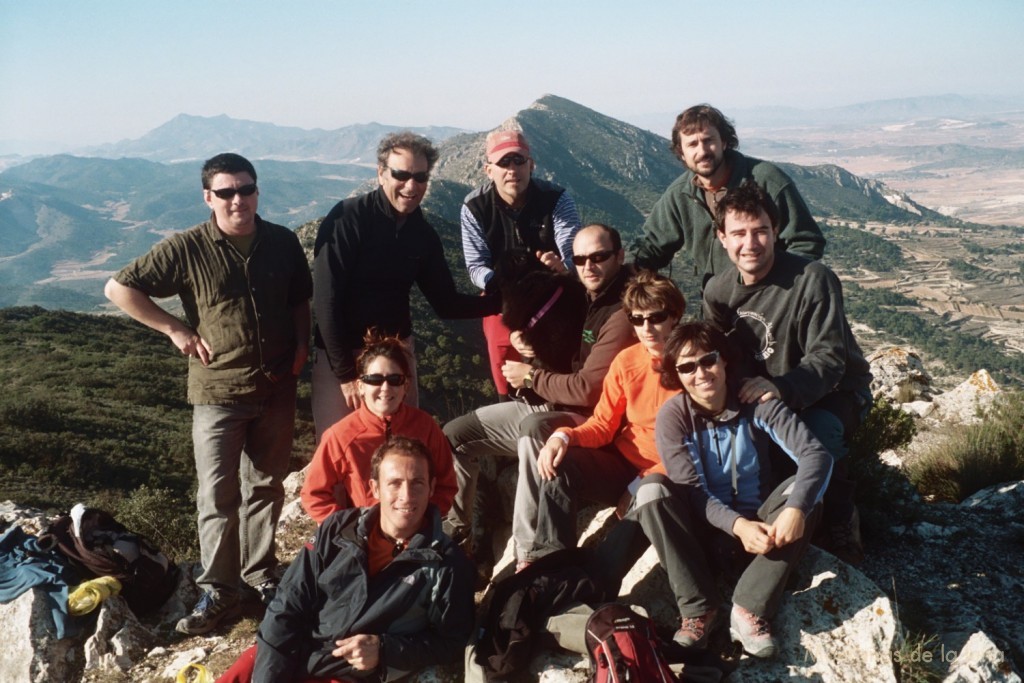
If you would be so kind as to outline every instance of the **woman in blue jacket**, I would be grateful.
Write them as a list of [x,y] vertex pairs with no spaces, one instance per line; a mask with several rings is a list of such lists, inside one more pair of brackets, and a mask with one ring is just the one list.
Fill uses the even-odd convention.
[[[797,416],[775,398],[752,404],[741,404],[728,379],[729,345],[723,333],[708,322],[689,322],[676,327],[665,344],[661,383],[667,388],[684,390],[662,405],[656,420],[656,444],[671,480],[680,485],[690,504],[686,508],[693,552],[687,553],[693,592],[676,641],[683,646],[701,650],[723,614],[709,558],[716,558],[719,570],[743,569],[733,595],[729,632],[751,656],[771,657],[777,648],[769,624],[778,609],[787,577],[802,555],[820,515],[819,504],[831,474],[832,458]],[[798,463],[796,475],[775,486],[769,458],[773,443]]]

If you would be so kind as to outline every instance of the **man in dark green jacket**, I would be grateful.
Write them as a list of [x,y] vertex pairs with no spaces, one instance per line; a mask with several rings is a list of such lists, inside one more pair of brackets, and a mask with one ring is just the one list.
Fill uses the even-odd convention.
[[739,143],[734,126],[721,112],[706,103],[687,109],[678,116],[672,132],[672,149],[688,170],[673,182],[655,204],[644,226],[644,236],[635,253],[636,267],[657,270],[669,264],[674,254],[681,249],[687,249],[694,263],[694,274],[700,277],[702,287],[710,277],[730,267],[731,263],[715,234],[713,219],[717,203],[727,190],[749,180],[763,187],[780,211],[779,248],[816,260],[824,253],[825,239],[792,180],[774,164],[746,156],[737,151]]

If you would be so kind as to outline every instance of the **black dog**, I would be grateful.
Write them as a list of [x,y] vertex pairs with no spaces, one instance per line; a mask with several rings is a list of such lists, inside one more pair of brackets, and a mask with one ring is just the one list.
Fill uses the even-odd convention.
[[536,356],[532,363],[536,367],[561,373],[572,373],[572,361],[579,349],[582,330],[587,308],[586,291],[574,274],[557,274],[542,264],[534,255],[523,250],[507,250],[496,265],[494,279],[502,296],[502,316],[504,324],[513,332],[519,332],[526,343],[532,346]]

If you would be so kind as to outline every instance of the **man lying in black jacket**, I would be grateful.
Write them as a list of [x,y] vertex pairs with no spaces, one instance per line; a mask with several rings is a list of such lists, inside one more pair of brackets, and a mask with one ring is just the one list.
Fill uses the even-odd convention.
[[310,678],[394,681],[432,665],[460,661],[474,623],[473,582],[474,571],[468,559],[441,530],[439,510],[428,502],[435,483],[432,460],[421,441],[393,436],[375,452],[371,466],[371,491],[381,502],[373,507],[341,510],[328,517],[320,527],[312,544],[307,544],[290,567],[260,627],[255,646],[243,654],[218,683],[249,681],[304,681]]

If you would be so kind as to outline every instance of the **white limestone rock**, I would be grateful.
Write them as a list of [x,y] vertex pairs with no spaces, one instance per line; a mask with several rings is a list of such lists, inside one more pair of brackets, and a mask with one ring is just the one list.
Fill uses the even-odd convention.
[[931,377],[925,368],[919,355],[912,350],[902,347],[887,347],[874,352],[867,359],[870,365],[873,378],[871,386],[871,390],[874,396],[887,399],[892,402],[906,403],[917,400],[929,401],[934,391]]
[[157,637],[140,623],[123,598],[113,597],[100,604],[95,633],[85,641],[85,670],[128,671],[135,663],[145,658],[147,650],[155,643]]
[[1018,481],[993,486],[977,492],[962,501],[959,505],[969,508],[975,508],[992,512],[997,512],[1008,520],[1020,519],[1024,514],[1024,481]]
[[283,505],[278,527],[279,531],[288,527],[288,526],[305,518],[307,514],[302,506],[300,498],[288,502]]
[[285,500],[287,501],[292,500],[298,497],[305,480],[307,468],[302,468],[301,470],[291,473],[284,479],[283,483]]
[[48,526],[49,521],[45,513],[40,509],[22,507],[9,500],[0,503],[0,529],[5,529],[12,526],[20,526],[28,534],[37,536]]
[[922,401],[918,400],[901,404],[900,409],[905,412],[915,416],[919,418],[923,418],[927,417],[933,413],[935,409],[935,403],[928,401]]
[[982,682],[1003,683],[1021,683],[1021,676],[1012,669],[1004,654],[982,631],[973,633],[950,667],[949,674],[942,683],[978,683]]
[[786,595],[773,626],[780,648],[773,660],[742,659],[731,680],[755,683],[794,679],[827,681],[831,683],[884,683],[896,681],[891,654],[896,634],[896,622],[890,601],[880,589],[860,572],[827,553],[811,546],[798,570],[798,590]]
[[80,644],[80,639],[71,638],[57,639],[52,613],[52,604],[44,592],[38,589],[30,589],[9,603],[0,605],[0,631],[3,635],[3,645],[0,649],[0,680],[23,683],[49,683],[69,680],[75,657],[75,647]]
[[986,370],[979,370],[954,389],[935,398],[936,411],[941,419],[946,422],[968,424],[974,424],[980,421],[979,415],[990,406],[1001,393],[1001,389]]
[[665,572],[661,567],[654,546],[648,548],[624,578],[620,588],[619,601],[641,605],[647,610],[647,615],[657,624],[667,630],[676,630],[679,625],[679,612]]

